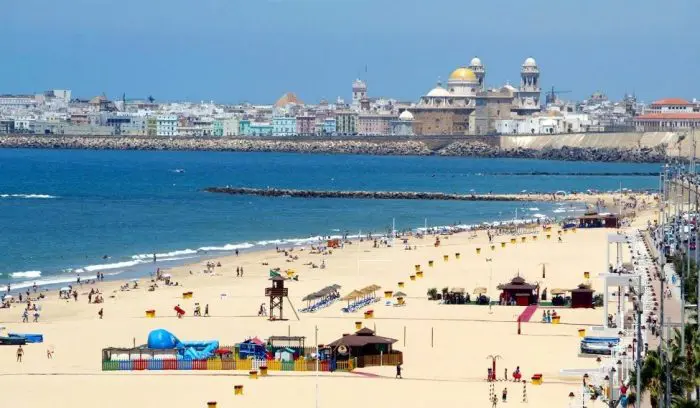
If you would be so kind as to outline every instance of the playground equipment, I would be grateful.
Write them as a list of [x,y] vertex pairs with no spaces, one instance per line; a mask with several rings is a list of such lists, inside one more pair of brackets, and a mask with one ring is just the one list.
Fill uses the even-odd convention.
[[183,342],[166,330],[162,329],[157,329],[150,332],[148,337],[147,348],[154,350],[170,350],[175,349],[177,353],[176,359],[195,360],[203,360],[214,356],[214,352],[219,348],[219,341],[193,341]]
[[243,342],[237,344],[239,358],[244,359],[250,359],[267,360],[267,354],[265,344],[261,340],[256,337],[246,340]]

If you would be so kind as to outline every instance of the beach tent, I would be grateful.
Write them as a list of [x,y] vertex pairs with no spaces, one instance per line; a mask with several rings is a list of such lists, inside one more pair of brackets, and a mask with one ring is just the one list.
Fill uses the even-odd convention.
[[474,289],[473,294],[479,295],[486,294],[487,292],[487,288],[483,287],[478,287]]
[[403,292],[399,291],[395,293],[394,294],[393,296],[398,298],[399,297],[407,297],[407,295]]

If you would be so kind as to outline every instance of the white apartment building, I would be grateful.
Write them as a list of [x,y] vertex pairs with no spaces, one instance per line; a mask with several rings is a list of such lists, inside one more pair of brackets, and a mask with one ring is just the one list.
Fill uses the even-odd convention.
[[158,115],[156,121],[156,136],[178,136],[178,117],[174,115]]

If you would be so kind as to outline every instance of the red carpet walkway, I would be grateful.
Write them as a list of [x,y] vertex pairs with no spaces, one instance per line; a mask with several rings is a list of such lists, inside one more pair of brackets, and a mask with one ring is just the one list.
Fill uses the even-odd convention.
[[526,307],[526,308],[521,314],[519,317],[520,322],[529,322],[530,319],[534,314],[537,309],[537,305],[530,305]]

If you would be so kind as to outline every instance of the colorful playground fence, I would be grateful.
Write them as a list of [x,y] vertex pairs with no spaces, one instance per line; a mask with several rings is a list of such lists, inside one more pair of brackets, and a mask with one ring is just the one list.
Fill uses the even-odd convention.
[[[266,366],[269,371],[316,371],[316,360],[310,360],[283,361],[275,360],[245,359],[227,359],[214,358],[206,360],[191,360],[159,359],[145,360],[141,359],[131,360],[111,360],[102,362],[102,371],[173,370],[209,370],[213,371],[226,370],[239,370],[246,371],[259,370],[261,366]],[[323,360],[318,362],[318,370],[322,372],[345,371],[352,371],[355,367],[354,361]]]

